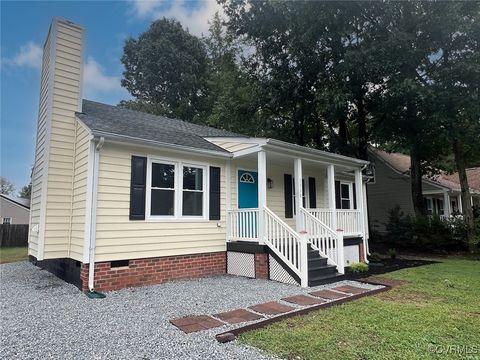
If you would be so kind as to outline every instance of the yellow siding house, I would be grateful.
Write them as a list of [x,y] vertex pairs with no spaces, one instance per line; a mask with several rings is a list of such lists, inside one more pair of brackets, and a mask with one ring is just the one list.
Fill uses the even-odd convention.
[[312,286],[341,277],[350,263],[365,261],[368,250],[368,229],[364,169],[368,162],[266,138],[252,138],[230,132],[82,99],[82,73],[85,37],[83,27],[55,17],[48,33],[44,48],[30,220],[29,253],[31,261],[75,284],[84,291],[107,290],[158,283],[175,279],[226,274],[263,278],[306,286]]

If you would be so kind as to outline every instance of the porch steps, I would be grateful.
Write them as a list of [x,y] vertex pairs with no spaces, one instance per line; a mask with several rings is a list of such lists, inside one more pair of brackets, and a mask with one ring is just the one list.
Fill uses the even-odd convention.
[[316,286],[331,282],[333,280],[337,281],[342,279],[344,275],[338,273],[335,265],[328,265],[326,258],[321,257],[317,251],[311,248],[309,244],[308,253],[308,286]]

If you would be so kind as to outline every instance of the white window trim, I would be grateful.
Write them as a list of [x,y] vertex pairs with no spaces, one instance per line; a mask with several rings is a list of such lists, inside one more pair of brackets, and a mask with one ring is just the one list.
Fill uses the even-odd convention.
[[[338,210],[354,210],[353,191],[353,183],[351,182],[344,181],[340,181],[340,190],[339,188],[340,196],[340,209]],[[347,185],[349,188],[349,198],[343,198],[342,195],[342,185]],[[342,205],[342,201],[345,200],[349,200],[349,208],[347,209],[343,209]]]
[[[162,158],[150,156],[147,156],[146,188],[145,205],[146,212],[145,221],[152,222],[204,222],[209,221],[209,185],[209,164],[205,163],[195,162],[188,160],[169,158]],[[159,163],[163,164],[174,165],[174,215],[151,215],[151,185],[152,163]],[[203,203],[202,216],[182,216],[183,208],[183,174],[183,166],[201,168],[203,172],[202,186],[203,190]]]
[[[7,225],[11,225],[12,223],[12,218],[10,217],[3,217],[2,220],[2,224]],[[6,222],[4,221],[8,219],[8,220],[10,221]]]

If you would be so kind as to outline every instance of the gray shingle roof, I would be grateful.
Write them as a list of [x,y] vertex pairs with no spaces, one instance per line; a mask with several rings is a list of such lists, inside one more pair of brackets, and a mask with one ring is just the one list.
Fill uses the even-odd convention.
[[195,124],[176,119],[172,119],[164,117],[127,109],[122,107],[109,105],[87,100],[83,100],[82,105],[82,113],[77,113],[78,118],[95,133],[101,132],[119,136],[126,136],[140,140],[144,140],[208,150],[223,152],[227,151],[202,138],[205,137],[236,137],[243,136],[228,131]]
[[30,199],[28,199],[12,196],[4,194],[0,194],[0,197],[2,197],[8,200],[28,209],[30,209]]

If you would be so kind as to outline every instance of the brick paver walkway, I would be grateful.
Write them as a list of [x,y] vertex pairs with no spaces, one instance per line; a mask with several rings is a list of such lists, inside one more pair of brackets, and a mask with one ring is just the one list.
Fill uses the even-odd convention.
[[309,293],[308,295],[299,295],[283,298],[280,300],[298,306],[294,307],[275,301],[255,305],[251,306],[247,309],[237,309],[212,315],[194,315],[176,319],[169,321],[175,326],[186,333],[205,330],[229,324],[235,324],[260,320],[265,318],[265,316],[275,316],[287,313],[302,308],[306,308],[326,303],[334,303],[348,297],[372,291],[368,289],[347,285],[343,285],[330,289],[325,289]]

